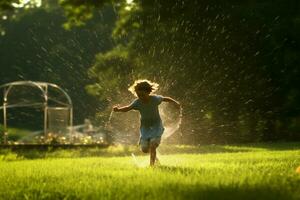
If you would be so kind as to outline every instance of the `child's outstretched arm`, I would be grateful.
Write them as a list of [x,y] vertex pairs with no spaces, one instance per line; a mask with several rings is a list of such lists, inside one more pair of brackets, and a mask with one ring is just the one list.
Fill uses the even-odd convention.
[[127,112],[131,110],[132,110],[132,106],[129,106],[131,105],[121,107],[118,105],[114,106],[113,107],[113,111],[116,112]]
[[173,103],[176,107],[180,108],[181,106],[181,104],[177,101],[170,97],[164,97],[163,96],[162,101]]

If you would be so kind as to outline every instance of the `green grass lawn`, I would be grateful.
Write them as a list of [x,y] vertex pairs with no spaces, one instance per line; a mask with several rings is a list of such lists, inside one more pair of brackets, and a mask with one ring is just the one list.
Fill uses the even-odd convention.
[[[159,148],[161,165],[154,168],[147,167],[149,158],[139,153],[136,147],[110,147],[106,149],[84,149],[39,151],[35,150],[25,151],[25,150],[13,152],[8,150],[0,150],[0,199],[138,199],[252,199],[300,199],[300,174],[294,172],[300,164],[300,143],[278,143],[274,144],[264,144],[229,146],[210,145],[206,146],[171,146],[163,145]],[[130,154],[136,154],[136,161]]]

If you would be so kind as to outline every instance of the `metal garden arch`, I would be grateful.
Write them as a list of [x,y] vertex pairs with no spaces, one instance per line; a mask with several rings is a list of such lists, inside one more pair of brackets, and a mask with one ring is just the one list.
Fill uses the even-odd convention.
[[[4,131],[3,136],[5,145],[7,142],[7,135],[8,137],[7,128],[7,113],[9,108],[22,107],[38,107],[43,109],[44,115],[44,136],[47,137],[48,121],[48,109],[69,109],[69,121],[68,125],[70,126],[70,135],[72,135],[73,117],[73,108],[72,101],[69,95],[62,88],[55,84],[45,82],[23,81],[17,81],[4,84],[0,86],[3,91],[3,105],[0,107],[3,111],[3,125]],[[10,103],[9,98],[10,91],[15,87],[21,87],[19,86],[28,87],[33,87],[40,91],[43,98],[42,102],[28,102]],[[57,91],[61,94],[66,98],[66,102],[63,102],[54,98],[49,95],[48,91],[50,88]],[[57,106],[50,106],[48,103],[49,99],[57,104]]]

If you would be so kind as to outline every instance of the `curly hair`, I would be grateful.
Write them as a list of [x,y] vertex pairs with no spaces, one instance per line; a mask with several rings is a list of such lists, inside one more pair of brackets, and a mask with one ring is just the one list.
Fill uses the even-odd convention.
[[145,91],[150,93],[155,92],[158,88],[159,86],[160,85],[154,82],[152,82],[146,79],[142,79],[144,80],[136,80],[128,89],[130,92],[136,96],[136,91],[140,90]]

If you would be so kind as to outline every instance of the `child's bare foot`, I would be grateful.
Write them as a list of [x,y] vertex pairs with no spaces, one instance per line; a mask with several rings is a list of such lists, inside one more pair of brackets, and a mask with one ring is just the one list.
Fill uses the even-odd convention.
[[156,156],[155,161],[150,163],[150,167],[160,166],[161,164],[158,158]]

